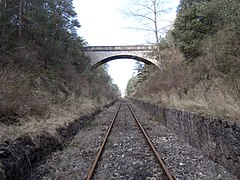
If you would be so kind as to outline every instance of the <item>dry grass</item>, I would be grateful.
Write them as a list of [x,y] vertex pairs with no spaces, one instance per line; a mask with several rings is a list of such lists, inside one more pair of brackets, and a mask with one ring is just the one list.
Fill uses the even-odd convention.
[[141,98],[145,101],[151,101],[151,102],[159,105],[163,105],[168,107],[172,107],[185,110],[190,111],[196,112],[205,115],[219,117],[234,120],[240,120],[240,102],[237,97],[234,97],[235,93],[230,89],[226,85],[222,80],[217,80],[210,85],[210,82],[207,84],[200,83],[200,84],[189,90],[187,94],[179,94],[178,90],[173,90],[169,92],[164,91],[156,93],[148,94],[144,94],[146,95]]
[[156,104],[160,104],[169,107],[173,107],[206,115],[231,119],[236,120],[240,120],[240,106],[239,93],[240,81],[234,81],[234,84],[229,82],[222,74],[216,71],[214,61],[210,61],[203,59],[193,65],[188,65],[184,64],[184,59],[178,51],[170,48],[165,50],[163,56],[165,58],[165,69],[162,73],[158,71],[152,72],[148,80],[139,86],[134,96],[145,101],[149,101]]
[[[57,128],[66,126],[67,124],[83,115],[93,112],[96,108],[109,103],[111,99],[107,99],[104,93],[108,93],[108,90],[99,92],[102,93],[98,98],[91,98],[89,94],[93,91],[91,86],[96,86],[99,84],[91,84],[88,79],[91,77],[81,77],[72,83],[67,84],[61,79],[55,79],[51,81],[51,73],[48,77],[46,73],[39,76],[35,74],[24,73],[16,68],[8,66],[10,67],[5,69],[0,68],[0,124],[0,143],[8,139],[15,139],[26,134],[27,134],[34,138],[44,132],[55,136]],[[81,94],[76,95],[79,91]],[[99,89],[98,87],[94,87],[95,89]],[[100,79],[98,83],[101,83]]]
[[111,86],[110,78],[106,75],[105,71],[100,68],[94,72],[87,70],[91,66],[86,58],[82,57],[74,60],[79,63],[73,64],[71,57],[62,57],[56,56],[49,59],[45,56],[46,51],[43,47],[35,45],[27,47],[23,49],[16,49],[13,51],[0,54],[0,66],[0,143],[8,139],[14,139],[23,135],[28,134],[34,138],[43,132],[55,135],[57,128],[65,126],[73,120],[91,112],[97,107],[101,106],[110,102],[116,97],[116,93]]
[[39,118],[29,117],[29,121],[24,123],[22,126],[9,126],[2,124],[0,126],[0,143],[6,140],[13,139],[15,139],[24,135],[28,135],[32,138],[35,139],[35,143],[37,144],[37,138],[40,134],[44,133],[47,134],[51,134],[52,136],[56,136],[56,130],[60,127],[65,127],[71,122],[75,119],[85,114],[87,114],[91,113],[95,110],[97,106],[101,106],[95,102],[96,101],[85,99],[78,99],[78,104],[76,101],[68,106],[62,105],[64,106],[55,106],[50,108],[51,113],[48,118]]
[[43,116],[41,115],[45,115],[48,108],[49,102],[49,97],[48,95],[43,93],[32,87],[32,85],[29,81],[29,77],[25,74],[22,72],[17,71],[12,69],[6,69],[4,70],[0,70],[0,102],[1,100],[0,109],[0,118],[15,117],[21,117],[24,115],[30,115],[28,114]]

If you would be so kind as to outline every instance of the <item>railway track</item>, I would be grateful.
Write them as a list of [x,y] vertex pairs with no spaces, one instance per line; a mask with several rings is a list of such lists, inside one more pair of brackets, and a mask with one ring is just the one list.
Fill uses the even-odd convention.
[[[144,163],[139,163],[142,165],[132,170],[128,170],[132,168],[125,168],[126,174],[124,172],[120,173],[120,179],[166,179],[173,180],[174,178],[169,171],[168,168],[160,156],[140,122],[134,111],[128,103],[122,102],[118,107],[116,112],[108,128],[107,132],[89,171],[86,178],[87,180],[96,179],[104,179],[107,177],[101,177],[102,173],[98,174],[98,168],[102,172],[108,168],[112,168],[111,165],[111,160],[104,162],[104,154],[106,150],[113,148],[110,151],[110,156],[107,152],[105,157],[111,157],[116,155],[115,159],[119,158],[121,159],[117,161],[121,161],[124,165],[124,158],[127,161],[131,160],[134,166],[139,160],[143,160]],[[120,155],[120,154],[114,152],[114,147],[118,145],[120,144],[121,148],[124,152]],[[127,138],[123,140],[124,143],[119,143],[117,139],[122,138],[120,137]],[[147,165],[150,160],[149,164],[151,164],[151,168]],[[128,147],[124,147],[125,141]],[[121,167],[117,167],[117,169],[121,169]],[[109,142],[109,147],[106,147]],[[113,174],[116,171],[112,170]],[[115,135],[116,139],[113,139]],[[130,143],[133,146],[129,146]],[[133,142],[132,144],[131,139]],[[136,162],[133,161],[136,160]],[[150,170],[153,169],[153,171]]]
[[[58,179],[65,180],[79,179],[106,180],[114,179],[123,180],[154,180],[173,179],[173,177],[168,177],[159,162],[162,158],[168,164],[169,168],[176,179],[226,179],[233,180],[238,179],[229,173],[222,167],[212,161],[202,153],[189,145],[172,133],[165,127],[159,124],[159,122],[144,112],[134,104],[129,102],[134,109],[134,116],[124,100],[119,100],[116,104],[103,111],[91,121],[86,122],[85,126],[78,132],[74,138],[64,144],[64,148],[51,154],[43,162],[39,162],[33,167],[31,176],[26,175],[26,180],[54,180]],[[135,120],[136,114],[147,132],[157,149],[161,154],[160,160],[155,158],[159,155],[154,155],[150,147]],[[111,131],[108,127],[112,119],[116,120],[111,126]],[[91,167],[91,175],[87,175],[88,172]],[[98,160],[93,161],[98,153]],[[100,145],[104,151],[100,153]],[[102,143],[105,138],[105,147]],[[105,135],[108,131],[108,135],[107,139]],[[122,101],[123,102],[120,108],[118,108]],[[95,162],[94,168],[91,164]]]

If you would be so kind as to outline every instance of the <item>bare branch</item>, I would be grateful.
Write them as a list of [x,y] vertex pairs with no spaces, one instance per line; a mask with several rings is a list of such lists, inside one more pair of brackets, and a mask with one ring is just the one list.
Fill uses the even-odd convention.
[[[126,15],[133,18],[139,22],[140,22],[140,26],[138,23],[138,27],[132,27],[129,29],[145,31],[154,33],[155,39],[155,43],[159,45],[159,37],[160,39],[159,33],[164,30],[166,29],[166,27],[160,28],[158,23],[161,21],[168,21],[160,19],[160,17],[163,13],[167,13],[172,9],[164,9],[164,0],[148,0],[142,1],[136,0],[132,0],[132,4],[131,7],[128,12],[125,12]],[[160,46],[157,46],[157,52],[158,56],[157,57],[161,67],[160,67],[162,70],[162,61],[160,53]]]
[[154,22],[154,18],[153,20],[152,18],[145,15],[139,14],[134,14],[135,17],[148,20]]
[[153,30],[153,28],[148,27],[150,28],[142,28],[130,27],[126,28],[128,29],[138,31],[145,31],[152,32]]

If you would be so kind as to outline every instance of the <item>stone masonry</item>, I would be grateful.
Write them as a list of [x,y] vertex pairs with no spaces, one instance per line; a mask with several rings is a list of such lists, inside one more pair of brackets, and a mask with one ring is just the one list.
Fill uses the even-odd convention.
[[226,168],[230,172],[234,174],[240,179],[240,123],[236,121],[228,120],[221,119],[212,117],[202,116],[195,113],[174,109],[168,109],[155,105],[137,100],[132,100],[140,107],[154,116],[165,126],[171,131],[176,134],[187,142],[192,146],[195,147],[209,157]]

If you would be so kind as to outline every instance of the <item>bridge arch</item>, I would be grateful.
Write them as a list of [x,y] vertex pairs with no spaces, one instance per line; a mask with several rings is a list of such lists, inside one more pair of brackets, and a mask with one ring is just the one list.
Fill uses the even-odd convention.
[[89,46],[84,48],[84,51],[86,55],[90,58],[92,64],[92,68],[94,69],[103,64],[110,61],[120,59],[130,59],[139,61],[143,62],[147,64],[153,64],[157,66],[158,67],[160,67],[159,63],[152,55],[152,50],[156,47],[152,45],[132,45],[130,46]]
[[101,65],[113,60],[122,59],[130,59],[143,62],[146,64],[151,64],[156,65],[154,64],[150,61],[144,58],[138,56],[130,55],[114,55],[116,56],[111,56],[101,60],[91,66],[93,67],[91,68],[95,69]]

